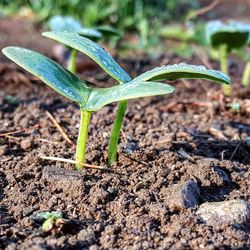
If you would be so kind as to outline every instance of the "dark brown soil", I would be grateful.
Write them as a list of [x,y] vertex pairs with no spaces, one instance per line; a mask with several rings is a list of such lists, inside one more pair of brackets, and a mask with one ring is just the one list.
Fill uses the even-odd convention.
[[[85,170],[81,173],[74,172],[71,164],[41,160],[38,156],[45,155],[73,159],[75,150],[66,142],[45,113],[48,110],[57,120],[72,140],[76,142],[79,120],[79,109],[75,104],[60,96],[35,78],[24,72],[12,64],[0,64],[0,134],[21,130],[21,132],[0,137],[0,248],[5,249],[182,249],[250,249],[250,224],[210,226],[203,222],[196,212],[199,205],[207,201],[221,201],[239,198],[250,202],[250,147],[246,145],[245,140],[250,134],[249,90],[239,88],[240,72],[236,65],[232,64],[231,70],[234,86],[233,97],[220,99],[220,86],[202,80],[185,82],[177,81],[173,83],[177,90],[174,95],[161,97],[146,98],[129,102],[129,106],[126,116],[120,143],[119,162],[110,171],[94,170]],[[90,127],[86,162],[97,165],[106,166],[108,139],[117,104],[112,104],[93,114]],[[167,190],[175,185],[190,180],[196,180],[200,190],[198,207],[176,210],[169,203]],[[62,211],[66,222],[47,233],[42,232],[41,224],[34,218],[39,211],[55,211]],[[165,62],[174,63],[181,59],[164,56],[156,61],[143,60],[139,61],[123,60],[122,64],[134,75]],[[109,84],[101,70],[84,73]],[[230,108],[230,103],[240,103],[240,110],[235,111]],[[198,59],[193,58],[189,61],[200,64]]]

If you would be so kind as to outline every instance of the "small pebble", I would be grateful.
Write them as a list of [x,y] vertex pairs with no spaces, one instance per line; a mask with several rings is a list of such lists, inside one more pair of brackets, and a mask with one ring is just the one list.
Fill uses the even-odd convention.
[[0,156],[2,156],[7,153],[8,147],[7,145],[2,145],[4,146],[0,146]]
[[162,189],[161,193],[166,204],[167,205],[172,209],[177,211],[197,206],[200,192],[200,190],[198,184],[193,180],[191,179],[183,183],[177,184],[172,187],[164,189]]
[[237,199],[238,200],[233,200],[218,202],[208,202],[201,205],[197,212],[197,213],[207,224],[212,225],[221,225],[228,224],[226,225],[235,224],[243,224],[249,221],[250,217],[250,204],[247,202],[243,200]]
[[31,146],[32,144],[30,139],[24,139],[26,140],[22,140],[20,144],[20,145],[23,150],[27,150],[27,149],[31,148]]
[[77,235],[79,241],[89,242],[87,243],[91,244],[95,243],[95,234],[93,230],[91,229],[83,229],[78,233],[78,237]]

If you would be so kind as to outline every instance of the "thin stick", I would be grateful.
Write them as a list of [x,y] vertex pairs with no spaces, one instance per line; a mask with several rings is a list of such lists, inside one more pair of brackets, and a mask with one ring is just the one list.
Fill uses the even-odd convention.
[[49,156],[40,156],[41,159],[56,161],[64,162],[72,164],[76,164],[80,165],[84,167],[95,169],[106,170],[106,169],[110,170],[109,169],[101,166],[93,165],[90,164],[77,162],[74,160],[62,158]]
[[209,63],[209,59],[206,53],[205,54],[203,50],[196,48],[197,49],[198,49],[198,51],[197,55],[201,62],[208,68],[212,68],[212,66],[210,62]]
[[124,133],[123,129],[121,129],[121,133],[123,137],[126,144],[128,143],[128,140],[127,140],[125,132]]
[[159,132],[170,129],[168,128],[156,128],[152,129],[149,129],[147,134],[154,132]]
[[241,144],[241,141],[240,141],[233,152],[229,160],[231,161],[234,157],[239,148]]
[[214,9],[221,1],[222,0],[214,0],[212,3],[207,6],[204,7],[197,10],[192,11],[192,12],[186,19],[186,21],[188,21],[193,18],[200,15],[205,14],[205,13],[210,11]]
[[71,146],[76,147],[76,146],[73,142],[67,135],[63,130],[62,128],[52,115],[52,114],[47,111],[45,111],[45,112],[48,117],[59,131],[62,135],[63,137]]
[[130,155],[124,154],[122,155],[129,159],[138,163],[142,164],[146,166],[149,166],[149,164],[145,162],[134,158],[129,156]]
[[55,144],[59,144],[59,142],[50,141],[45,139],[39,138],[35,139],[38,141],[46,142],[45,143]]
[[0,137],[4,137],[10,135],[17,134],[18,133],[25,132],[33,128],[38,128],[39,126],[39,124],[38,124],[34,125],[34,126],[29,128],[25,128],[20,130],[9,132],[4,133],[0,134]]

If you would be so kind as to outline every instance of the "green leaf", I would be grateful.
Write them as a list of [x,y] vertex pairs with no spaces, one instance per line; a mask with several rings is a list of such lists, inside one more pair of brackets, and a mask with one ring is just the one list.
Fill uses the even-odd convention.
[[2,50],[3,54],[4,54],[10,59],[40,79],[62,95],[82,105],[86,102],[89,94],[91,90],[86,84],[73,74],[52,60],[34,51],[18,47],[7,47]]
[[142,74],[134,79],[133,81],[146,81],[171,80],[175,80],[180,78],[189,79],[191,78],[196,79],[198,78],[210,80],[221,83],[230,84],[230,78],[226,75],[219,71],[207,69],[204,66],[190,65],[183,63],[179,63],[181,64],[167,65],[161,67],[157,67],[153,69]]
[[159,95],[163,95],[173,93],[175,89],[171,86],[163,83],[155,82],[133,82],[135,81],[124,84],[118,85],[108,88],[96,88],[92,89],[91,93],[90,93],[88,101],[85,106],[81,107],[85,110],[90,111],[95,111],[110,103],[125,100],[138,98],[143,97]]
[[74,33],[66,32],[45,32],[44,31],[43,36],[53,39],[68,46],[73,48],[87,55],[97,63],[101,67],[111,76],[118,81],[122,83],[127,82],[128,82],[132,79],[129,76],[111,56],[111,55],[98,44],[86,38]]
[[62,219],[63,215],[61,211],[52,211],[51,213],[51,217],[52,216],[57,219]]
[[80,32],[76,32],[80,35],[91,39],[98,39],[102,38],[102,33],[95,29],[82,27],[79,31]]
[[96,30],[102,33],[103,36],[107,38],[107,37],[116,36],[121,36],[121,35],[117,30],[112,27],[108,25],[101,25],[103,26],[99,26],[95,27]]
[[76,20],[73,18],[69,16],[60,16],[59,15],[52,17],[49,21],[49,26],[50,30],[55,31],[64,31],[75,32],[79,32],[82,28],[81,23]]
[[49,218],[45,221],[44,222],[42,225],[42,229],[44,232],[48,232],[52,230],[56,221],[56,218],[52,216],[52,217]]
[[37,214],[35,218],[39,220],[46,220],[53,216],[53,217],[57,219],[61,219],[63,216],[62,212],[58,211],[51,211],[53,212],[46,211],[42,211],[38,213]]
[[232,20],[226,23],[222,22],[218,20],[215,20],[208,22],[206,26],[206,35],[208,43],[213,47],[216,48],[223,44],[227,45],[227,48],[229,52],[233,49],[237,49],[241,48],[247,44],[248,38],[250,31],[250,25],[245,23],[241,22],[234,21]]
[[40,212],[36,215],[36,219],[41,220],[46,220],[50,218],[51,216],[51,212],[45,211],[47,212],[42,212],[44,211]]

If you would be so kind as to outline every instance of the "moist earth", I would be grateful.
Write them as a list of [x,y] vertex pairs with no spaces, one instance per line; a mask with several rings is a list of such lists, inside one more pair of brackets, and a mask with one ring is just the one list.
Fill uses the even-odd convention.
[[[250,199],[250,146],[245,142],[250,133],[250,91],[240,87],[240,69],[242,65],[231,64],[232,80],[234,84],[232,97],[221,98],[219,85],[202,80],[178,81],[171,83],[178,90],[171,96],[153,97],[130,101],[120,140],[118,163],[108,170],[85,169],[81,172],[73,171],[74,166],[67,163],[43,160],[39,157],[43,155],[74,159],[75,149],[62,136],[44,111],[50,112],[73,142],[76,142],[80,114],[78,106],[62,97],[35,78],[13,64],[1,63],[0,68],[0,238],[0,249],[172,249],[250,249],[249,203]],[[92,114],[87,150],[87,163],[100,166],[106,166],[108,140],[117,105],[113,103]],[[215,223],[211,220],[207,221],[201,213],[207,203],[219,202],[220,207],[233,200],[241,208],[244,214],[230,213],[230,218],[223,216],[223,223]],[[179,63],[180,59],[167,55],[154,60],[144,59],[133,61],[129,59],[119,61],[133,76],[166,62],[171,63]],[[41,211],[62,211],[64,220],[47,233],[42,231],[40,222],[35,217]],[[98,68],[81,74],[82,78],[94,78],[99,81],[93,84],[109,85],[113,82]],[[191,58],[188,63],[201,64],[198,58]],[[215,62],[211,62],[214,68],[219,68]],[[214,210],[205,212],[212,216]],[[13,131],[17,133],[6,134]]]
[[[212,225],[205,222],[197,211],[204,202],[215,202],[239,199],[249,203],[250,148],[244,141],[249,133],[249,112],[242,105],[240,110],[234,111],[227,105],[233,101],[243,103],[242,95],[248,95],[240,90],[231,98],[227,98],[222,102],[217,96],[220,90],[217,85],[203,81],[174,82],[177,92],[171,96],[147,98],[130,102],[123,129],[123,135],[120,139],[119,162],[108,171],[86,169],[81,173],[75,172],[71,164],[42,160],[39,155],[53,156],[73,159],[75,149],[67,143],[48,117],[45,111],[49,111],[60,124],[72,140],[76,141],[80,114],[77,106],[57,94],[35,78],[23,72],[15,66],[3,64],[1,68],[1,133],[16,131],[20,133],[2,136],[0,150],[1,158],[0,183],[1,211],[1,247],[9,249],[85,249],[158,249],[177,248],[208,249],[223,248],[250,248],[249,222],[219,225]],[[87,162],[96,165],[106,166],[108,139],[116,107],[114,103],[92,114],[87,151]],[[40,211],[55,211],[62,211],[65,219],[65,224],[47,233],[42,232],[40,223],[35,220],[35,215]],[[144,71],[158,62],[151,62],[139,68]],[[123,63],[128,68],[133,68],[133,64],[127,60]],[[91,73],[101,79],[102,73],[97,70]],[[184,198],[181,193],[186,184],[186,189]],[[208,96],[204,88],[211,90]]]

